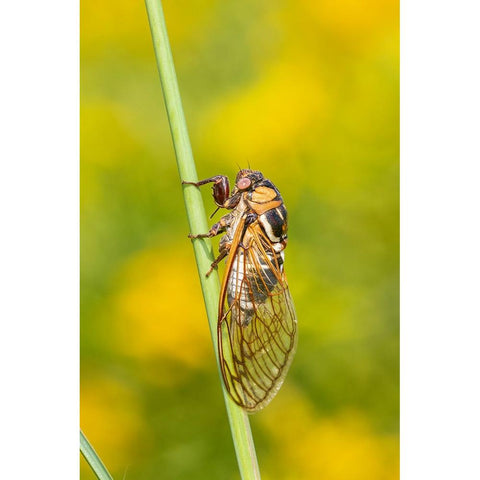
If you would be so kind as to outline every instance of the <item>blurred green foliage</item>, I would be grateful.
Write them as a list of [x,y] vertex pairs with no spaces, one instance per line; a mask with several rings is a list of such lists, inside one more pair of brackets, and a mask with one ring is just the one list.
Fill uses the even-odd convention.
[[[267,409],[251,418],[263,479],[381,480],[398,478],[399,378],[399,58],[398,4],[397,0],[282,0],[219,1],[177,0],[163,3],[199,177],[223,173],[233,178],[239,166],[259,169],[279,187],[289,212],[289,242],[285,266],[299,319],[299,346],[292,368],[280,393]],[[81,426],[115,478],[218,479],[239,478],[201,296],[169,131],[144,4],[127,0],[81,1]],[[82,479],[94,478],[82,461]],[[206,205],[214,209],[208,187],[204,193]]]

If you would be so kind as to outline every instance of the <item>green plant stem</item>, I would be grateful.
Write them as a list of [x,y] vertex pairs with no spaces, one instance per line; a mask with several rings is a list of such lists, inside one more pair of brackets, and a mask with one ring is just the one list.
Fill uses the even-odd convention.
[[[165,22],[161,0],[145,0],[156,58],[174,146],[178,168],[181,180],[194,182],[198,180],[187,129]],[[234,445],[241,476],[243,480],[260,479],[260,475],[252,436],[249,421],[246,413],[231,400],[221,380],[222,387]],[[209,277],[205,275],[214,259],[211,243],[208,239],[198,239],[193,241],[193,246],[214,348],[217,349],[217,337],[216,333],[218,304],[220,289],[218,274],[214,270]],[[201,194],[198,188],[190,185],[183,185],[184,198],[190,230],[192,234],[205,233],[209,229]],[[217,357],[217,365],[220,371]]]
[[82,454],[92,469],[99,480],[114,480],[110,474],[85,436],[80,429],[80,450]]

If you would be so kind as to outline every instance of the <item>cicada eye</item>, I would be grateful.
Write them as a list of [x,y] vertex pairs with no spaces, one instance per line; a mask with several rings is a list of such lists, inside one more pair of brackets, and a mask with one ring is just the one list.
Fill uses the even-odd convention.
[[244,190],[248,189],[251,185],[252,184],[251,180],[247,177],[244,177],[239,180],[236,185],[239,190]]

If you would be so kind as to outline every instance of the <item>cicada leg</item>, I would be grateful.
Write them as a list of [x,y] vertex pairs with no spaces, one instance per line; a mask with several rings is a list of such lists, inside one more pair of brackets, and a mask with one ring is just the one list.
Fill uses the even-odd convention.
[[223,207],[225,202],[229,198],[230,190],[229,182],[228,177],[221,175],[217,175],[198,182],[194,182],[182,181],[182,184],[193,185],[197,187],[210,183],[215,183],[212,187],[214,200],[218,207]]
[[[187,236],[191,239],[206,238],[211,238],[224,232],[228,228],[230,218],[230,214],[227,214],[220,219],[219,222],[215,223],[207,233],[203,234],[190,234]],[[207,278],[215,268],[216,269],[220,261],[227,256],[229,250],[229,246],[221,242],[220,249],[220,253],[218,257],[212,262],[210,270],[206,274]]]
[[223,250],[219,255],[212,263],[210,269],[207,271],[206,276],[207,277],[211,274],[213,270],[218,268],[218,264],[219,264],[221,260],[227,256],[228,252],[227,250]]
[[227,226],[225,219],[229,215],[226,215],[219,220],[219,222],[215,223],[206,234],[190,234],[189,233],[188,238],[194,239],[201,238],[211,238],[222,233],[226,230]]

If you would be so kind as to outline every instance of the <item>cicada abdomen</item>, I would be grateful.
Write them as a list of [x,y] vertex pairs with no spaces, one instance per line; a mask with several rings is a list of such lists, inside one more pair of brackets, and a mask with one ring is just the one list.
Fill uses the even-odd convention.
[[248,248],[257,250],[254,255],[245,253],[245,247],[241,246],[238,248],[236,260],[233,264],[227,284],[227,299],[228,305],[232,307],[232,318],[242,325],[248,325],[256,309],[266,301],[272,293],[275,287],[280,280],[279,274],[283,273],[284,251],[278,253],[270,249],[259,251],[257,246],[252,242]]

